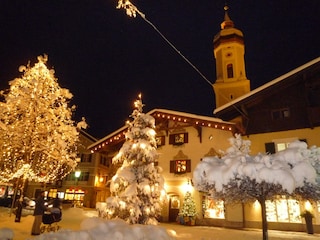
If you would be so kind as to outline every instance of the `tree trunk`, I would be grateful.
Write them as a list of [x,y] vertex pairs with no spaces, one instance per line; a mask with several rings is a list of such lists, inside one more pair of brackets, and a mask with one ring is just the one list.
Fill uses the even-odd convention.
[[16,211],[15,223],[16,222],[20,222],[21,218],[23,205],[24,191],[26,180],[23,176],[22,179],[22,185],[20,191],[20,197],[18,201],[18,205]]
[[268,226],[266,213],[266,209],[265,198],[263,197],[259,199],[258,200],[261,206],[262,225],[263,239],[264,240],[268,240]]

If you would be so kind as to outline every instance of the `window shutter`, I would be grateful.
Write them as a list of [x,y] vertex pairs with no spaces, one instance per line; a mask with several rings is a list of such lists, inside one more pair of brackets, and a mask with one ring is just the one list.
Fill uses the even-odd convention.
[[173,135],[169,135],[169,144],[174,144],[174,141],[175,135],[171,134]]
[[186,172],[191,172],[191,160],[186,160]]
[[266,152],[270,154],[274,154],[276,151],[275,150],[275,146],[274,142],[268,142],[270,143],[265,143],[265,148]]
[[188,143],[188,133],[184,133],[184,143]]
[[175,171],[175,160],[171,160],[170,163],[170,173],[174,173]]

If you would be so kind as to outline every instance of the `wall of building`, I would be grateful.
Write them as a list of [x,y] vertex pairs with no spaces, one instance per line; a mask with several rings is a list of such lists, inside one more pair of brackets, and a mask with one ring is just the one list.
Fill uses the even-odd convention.
[[285,131],[268,133],[255,134],[247,136],[243,136],[244,139],[252,141],[251,142],[251,153],[252,155],[256,154],[260,152],[263,153],[266,151],[265,148],[265,143],[271,142],[275,140],[284,139],[290,139],[294,138],[299,139],[306,139],[309,147],[315,145],[320,147],[320,127],[316,127],[312,129],[309,128]]
[[[202,158],[208,154],[212,148],[219,153],[220,150],[225,151],[230,145],[228,139],[232,137],[232,132],[230,131],[206,127],[202,127],[201,136],[201,143],[200,140],[199,133],[197,129],[193,127],[186,127],[181,130],[181,132],[188,132],[188,142],[181,145],[175,145],[169,144],[169,135],[157,131],[157,135],[165,134],[165,145],[158,148],[159,157],[158,161],[163,170],[162,174],[165,178],[166,190],[169,195],[179,195],[180,201],[180,206],[183,202],[183,199],[187,188],[191,191],[197,207],[197,211],[201,216],[202,208],[202,195],[197,191],[193,189],[191,185],[192,173],[195,168]],[[191,160],[191,172],[180,174],[170,173],[170,160],[174,160],[179,153],[180,150],[187,158]],[[168,221],[169,209],[169,197],[167,202],[164,206],[162,213],[162,218],[164,221]]]

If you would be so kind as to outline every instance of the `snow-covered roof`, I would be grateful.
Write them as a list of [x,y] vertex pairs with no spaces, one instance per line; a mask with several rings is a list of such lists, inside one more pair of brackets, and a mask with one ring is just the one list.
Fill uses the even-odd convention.
[[[159,117],[165,116],[166,118],[171,115],[173,120],[173,117],[188,119],[193,119],[191,120],[202,122],[222,124],[230,126],[230,125],[234,126],[235,124],[233,123],[224,121],[218,118],[194,114],[164,109],[153,109],[146,114],[150,115],[154,115],[152,116],[159,114]],[[127,128],[126,124],[125,126],[122,127],[111,133],[103,138],[92,144],[87,148],[91,149],[95,148],[98,146],[102,146],[101,144],[105,143],[107,140],[115,138],[114,139],[116,140],[120,138],[123,134]]]
[[220,123],[222,123],[234,125],[234,123],[230,122],[223,121],[222,119],[208,116],[194,114],[183,112],[176,111],[172,110],[162,109],[154,109],[148,112],[149,115],[153,115],[155,113],[160,112],[158,113],[163,113],[180,116],[180,117],[184,117],[191,118],[199,120],[210,121]]
[[291,71],[267,83],[257,88],[242,96],[237,98],[230,102],[219,107],[215,109],[214,108],[213,114],[215,114],[223,110],[228,108],[233,105],[245,99],[274,85],[279,82],[280,82],[297,73],[315,64],[320,62],[320,57],[317,58]]

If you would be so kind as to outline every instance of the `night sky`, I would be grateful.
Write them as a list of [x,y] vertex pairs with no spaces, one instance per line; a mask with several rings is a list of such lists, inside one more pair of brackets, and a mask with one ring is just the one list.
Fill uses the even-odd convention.
[[[72,103],[76,105],[75,121],[84,116],[89,124],[88,133],[98,138],[103,137],[123,126],[131,113],[134,101],[141,91],[146,112],[156,108],[161,108],[211,116],[215,106],[213,89],[203,78],[170,47],[152,27],[139,16],[132,18],[128,17],[123,9],[116,9],[117,0],[0,0],[0,89],[8,88],[8,82],[22,74],[18,72],[19,65],[26,65],[29,60],[34,64],[38,56],[45,53],[49,56],[48,66],[55,69],[59,85],[70,90],[74,96]],[[262,1],[252,0],[228,1],[230,18],[234,21],[236,27],[244,33],[246,49],[245,55],[247,76],[251,83],[251,90],[319,56],[320,52],[320,0],[275,0]],[[137,0],[132,1],[173,45],[187,58],[213,83],[215,79],[215,64],[212,41],[215,34],[220,31],[220,25],[223,20],[225,1],[219,0]]]

